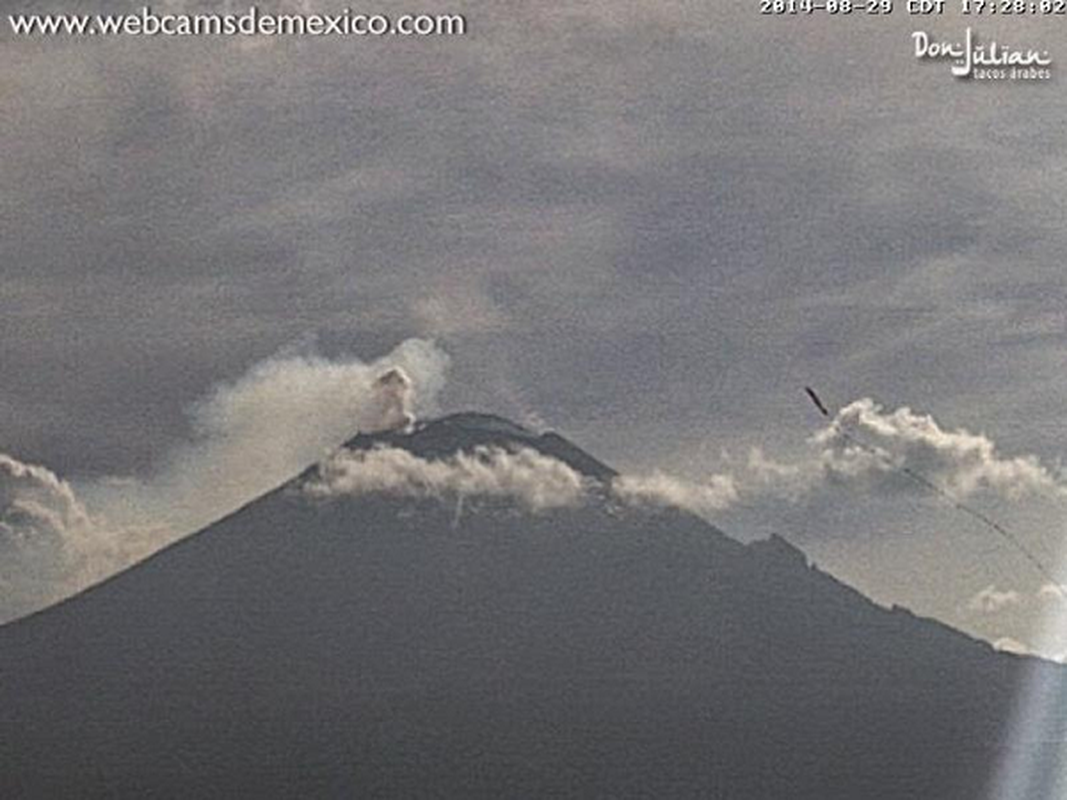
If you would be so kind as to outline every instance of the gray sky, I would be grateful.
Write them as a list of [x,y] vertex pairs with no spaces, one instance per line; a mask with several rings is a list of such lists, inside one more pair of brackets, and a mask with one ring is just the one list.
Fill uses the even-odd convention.
[[[554,428],[622,469],[669,471],[695,477],[734,470],[755,446],[782,463],[802,461],[821,422],[799,388],[815,384],[835,408],[863,397],[933,415],[942,429],[986,434],[1006,458],[1033,454],[1059,481],[1067,341],[1064,214],[1066,101],[1059,73],[1042,86],[953,81],[947,63],[917,63],[909,34],[919,28],[958,41],[966,22],[953,11],[932,22],[906,16],[901,2],[891,18],[761,18],[754,2],[457,3],[434,7],[467,16],[471,34],[453,39],[16,39],[0,33],[0,450],[76,481],[149,473],[194,434],[189,405],[284,348],[316,346],[327,357],[378,358],[411,337],[433,338],[452,359],[439,407],[483,409]],[[1036,599],[1043,579],[990,533],[925,496],[846,484],[788,499],[749,498],[716,517],[725,530],[747,539],[780,530],[829,569],[885,602],[899,602],[985,635],[1031,641],[1050,598]],[[973,499],[1042,553],[1058,554],[1063,518],[1061,500],[977,492]],[[1048,49],[1067,66],[1067,49],[1057,20],[978,20],[981,35]],[[139,3],[13,4],[11,9],[136,9]],[[982,612],[971,599],[990,585],[1019,596]],[[384,0],[370,10],[398,14],[413,8]],[[194,10],[196,3],[157,2],[155,10]]]

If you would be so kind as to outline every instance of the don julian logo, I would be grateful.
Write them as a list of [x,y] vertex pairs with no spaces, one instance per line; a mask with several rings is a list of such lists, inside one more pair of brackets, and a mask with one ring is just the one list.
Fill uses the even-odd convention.
[[965,79],[997,81],[1012,80],[1048,80],[1051,76],[1052,60],[1047,51],[1027,47],[1022,48],[993,40],[982,42],[969,26],[962,41],[950,41],[939,39],[924,31],[912,32],[915,59],[924,60],[946,60],[951,62],[951,72],[956,78]]

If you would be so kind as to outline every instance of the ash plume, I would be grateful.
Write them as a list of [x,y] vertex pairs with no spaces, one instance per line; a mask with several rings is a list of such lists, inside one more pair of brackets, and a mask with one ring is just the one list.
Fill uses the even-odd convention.
[[156,550],[204,526],[294,476],[359,431],[387,430],[411,425],[416,413],[436,411],[436,396],[443,387],[450,358],[432,342],[412,338],[381,358],[368,362],[352,357],[328,358],[315,352],[283,353],[255,365],[238,379],[217,385],[190,409],[193,437],[165,456],[150,474],[82,481],[61,479],[53,471],[0,453],[0,623],[52,603],[139,561]]

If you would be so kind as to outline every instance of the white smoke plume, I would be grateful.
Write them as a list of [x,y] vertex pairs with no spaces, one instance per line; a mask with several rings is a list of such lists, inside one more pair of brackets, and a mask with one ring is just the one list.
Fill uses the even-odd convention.
[[314,353],[280,355],[264,361],[236,381],[220,385],[191,409],[196,439],[170,454],[158,472],[147,478],[94,484],[84,491],[88,505],[105,509],[108,517],[125,525],[148,519],[162,522],[179,534],[194,531],[278,485],[326,455],[359,431],[377,431],[410,425],[416,414],[436,411],[436,396],[443,387],[449,357],[431,342],[413,339],[405,342],[381,359],[368,363],[355,358],[329,359]]
[[51,603],[138,561],[163,546],[206,525],[287,480],[358,432],[410,426],[416,413],[432,413],[448,367],[448,356],[430,341],[407,340],[383,358],[368,363],[353,357],[330,359],[314,353],[284,353],[256,365],[236,381],[217,386],[191,409],[194,438],[165,457],[153,474],[70,484],[49,471],[0,454],[0,620],[5,621]]
[[722,474],[713,475],[705,483],[698,483],[679,478],[657,470],[648,475],[622,475],[612,481],[612,492],[624,502],[635,505],[657,505],[678,507],[698,514],[709,515],[726,508],[738,500],[738,489],[733,476]]
[[327,498],[348,495],[383,494],[401,497],[463,498],[479,496],[514,499],[533,511],[578,505],[587,487],[582,476],[566,464],[530,448],[522,448],[514,452],[497,447],[480,447],[442,459],[424,459],[400,448],[380,447],[369,450],[340,451],[321,464],[316,478],[306,483],[304,490],[310,497]]
[[412,381],[401,367],[393,367],[377,378],[372,386],[371,398],[372,406],[371,419],[364,429],[368,432],[385,431],[397,429],[408,429],[414,424]]

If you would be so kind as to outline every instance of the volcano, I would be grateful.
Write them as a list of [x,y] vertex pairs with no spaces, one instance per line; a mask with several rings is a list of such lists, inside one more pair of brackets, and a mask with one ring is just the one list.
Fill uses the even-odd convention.
[[744,546],[701,518],[678,509],[621,505],[608,491],[615,471],[556,433],[539,434],[494,415],[458,414],[399,430],[359,435],[344,445],[349,454],[397,449],[430,463],[469,453],[531,451],[567,465],[588,486],[580,502],[534,511],[504,495],[456,498],[445,492],[400,495],[386,490],[319,497],[305,491],[323,472],[316,466],[222,520],[63,603],[0,628],[0,797],[720,798],[849,800],[982,798],[1007,745],[1013,707],[1023,679],[1062,681],[1060,666],[1009,654],[901,608],[884,609],[811,564],[802,552],[778,536]]

